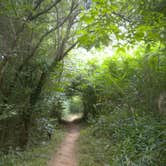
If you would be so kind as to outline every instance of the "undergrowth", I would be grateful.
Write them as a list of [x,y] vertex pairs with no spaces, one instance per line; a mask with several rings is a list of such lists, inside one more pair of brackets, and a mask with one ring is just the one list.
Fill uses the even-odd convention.
[[43,141],[41,145],[33,146],[35,147],[28,148],[23,152],[19,151],[19,149],[14,151],[11,149],[7,155],[1,154],[0,157],[0,166],[46,166],[50,159],[57,149],[58,146],[62,140],[62,139],[64,136],[64,130],[60,129],[57,129],[52,137],[53,138],[49,141]]
[[124,109],[120,109],[114,111],[109,114],[101,116],[99,118],[92,122],[90,126],[82,130],[81,137],[79,142],[80,148],[79,156],[80,156],[79,166],[141,166],[164,166],[166,162],[165,155],[166,157],[165,145],[166,131],[164,118],[158,117],[156,115],[149,113],[143,116],[138,114],[134,116],[129,115],[128,111]]

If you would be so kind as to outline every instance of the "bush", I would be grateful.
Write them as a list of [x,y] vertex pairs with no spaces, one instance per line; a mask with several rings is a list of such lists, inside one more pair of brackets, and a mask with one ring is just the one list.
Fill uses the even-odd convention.
[[[142,116],[139,115],[131,117],[125,109],[116,110],[108,115],[104,115],[91,124],[91,126],[82,133],[82,140],[80,143],[81,147],[80,151],[80,155],[82,159],[79,163],[83,162],[86,164],[79,164],[82,166],[87,164],[86,161],[92,160],[96,166],[105,164],[113,166],[117,166],[121,165],[126,166],[154,166],[158,165],[160,166],[164,166],[166,162],[165,157],[166,153],[164,148],[165,144],[166,129],[164,128],[165,124],[164,119],[159,121],[159,118],[154,116],[153,114],[149,114]],[[90,160],[89,157],[85,160],[86,156],[90,156]]]

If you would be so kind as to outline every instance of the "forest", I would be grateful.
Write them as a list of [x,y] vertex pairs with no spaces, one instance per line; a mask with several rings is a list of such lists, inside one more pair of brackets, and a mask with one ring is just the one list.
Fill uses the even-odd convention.
[[[160,0],[0,0],[0,166],[117,166],[166,166],[166,161],[166,45],[166,0]],[[66,161],[60,165],[58,159],[61,147],[69,157],[61,158]],[[55,162],[50,164],[55,153]],[[59,145],[66,146],[67,150]],[[69,160],[71,154],[74,158]],[[65,144],[69,140],[70,144]]]

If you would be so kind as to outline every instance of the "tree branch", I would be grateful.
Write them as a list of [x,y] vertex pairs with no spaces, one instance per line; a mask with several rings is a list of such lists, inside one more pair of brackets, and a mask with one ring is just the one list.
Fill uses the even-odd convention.
[[28,20],[32,21],[33,20],[46,13],[49,11],[58,4],[61,0],[56,0],[56,1],[49,6],[48,6],[42,11],[38,13],[36,13],[36,14],[29,17]]
[[48,31],[44,34],[43,34],[39,40],[39,41],[35,47],[32,51],[30,55],[24,60],[23,64],[19,67],[19,71],[22,70],[22,69],[25,64],[26,63],[32,58],[39,47],[41,43],[42,43],[45,38],[46,37],[60,27],[67,21],[71,14],[70,12],[69,15],[65,18],[64,19],[64,20],[55,27]]
[[63,57],[64,57],[75,47],[78,43],[78,41],[77,41],[73,44],[64,52]]

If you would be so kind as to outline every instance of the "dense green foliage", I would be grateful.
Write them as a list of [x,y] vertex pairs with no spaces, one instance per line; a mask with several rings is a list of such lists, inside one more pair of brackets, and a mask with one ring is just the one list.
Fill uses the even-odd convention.
[[[83,115],[83,120],[87,123],[88,127],[83,131],[80,143],[80,150],[81,164],[86,166],[109,165],[117,166],[152,165],[164,166],[166,162],[165,159],[165,144],[166,132],[165,128],[166,102],[166,0],[160,0],[63,0],[0,0],[0,163],[14,165],[19,161],[18,156],[28,156],[27,152],[31,147],[38,146],[43,142],[50,142],[53,133],[58,134],[57,125],[63,121],[64,113],[76,113],[81,112]],[[12,154],[12,161],[8,160]],[[82,48],[86,48],[89,52]]]
[[121,108],[119,110],[116,108],[109,114],[102,116],[92,124],[89,128],[82,132],[82,135],[80,139],[80,166],[90,166],[92,165],[97,166],[104,165],[108,165],[119,166],[117,165],[132,166],[138,165],[145,166],[153,166],[157,165],[164,166],[166,161],[165,160],[165,133],[166,135],[165,126],[165,121],[157,119],[154,115],[150,115],[138,116],[134,119],[128,116],[128,111]]
[[41,142],[43,137],[49,137],[44,134],[46,133],[51,134],[55,124],[60,120],[61,101],[63,89],[61,82],[61,76],[63,69],[63,62],[60,62],[76,44],[77,42],[74,36],[76,32],[76,20],[81,4],[76,0],[69,1],[54,0],[56,1],[46,0],[16,0],[7,0],[5,1],[0,1],[0,83],[0,149],[6,153],[10,147],[14,148],[21,147],[22,149],[26,148],[27,144],[31,144],[35,138],[37,143]]
[[[41,156],[47,149],[42,143],[48,144],[54,134],[57,139],[60,131],[56,129],[58,124],[61,119],[62,101],[64,100],[63,85],[61,79],[64,66],[62,60],[77,43],[75,36],[77,27],[76,22],[79,12],[81,4],[76,0],[69,1],[55,0],[8,0],[2,1],[0,0],[0,164],[5,166],[10,165],[46,165],[46,160],[50,160],[51,154],[43,159],[37,161],[34,154]],[[54,144],[50,144],[49,147],[54,146]],[[58,143],[58,139],[56,140],[55,145]]]
[[80,100],[79,96],[74,96],[70,101],[69,109],[71,113],[75,113],[82,112],[83,108],[83,105],[81,99]]
[[127,46],[131,46],[138,42],[143,42],[151,44],[159,41],[165,44],[166,24],[166,4],[165,0],[123,0],[111,0],[113,1],[105,0],[93,0],[91,7],[88,11],[83,12],[81,17],[82,23],[82,28],[80,31],[80,36],[79,40],[81,45],[90,49],[93,45],[97,47],[103,44],[109,44],[110,42],[114,45],[120,47]]
[[[158,55],[158,49],[152,48],[153,53],[149,51],[148,55],[146,54],[146,49],[139,48],[131,53],[134,55],[129,55],[123,52],[117,52],[115,55],[105,59],[101,65],[97,65],[96,61],[91,61],[90,66],[91,66],[87,73],[90,73],[91,77],[85,77],[89,82],[93,88],[93,95],[97,97],[95,104],[91,102],[91,107],[94,107],[95,115],[94,119],[94,112],[88,112],[90,118],[88,120],[90,127],[83,132],[80,140],[81,150],[81,158],[80,165],[102,165],[106,164],[111,165],[159,165],[164,166],[165,162],[165,138],[166,134],[165,125],[165,110],[166,106],[165,99],[166,71],[165,64],[166,60],[164,54],[161,54],[161,66],[158,66],[158,59],[154,54]],[[86,93],[86,96],[90,95],[92,95],[92,91],[87,91],[83,90],[82,93]]]

